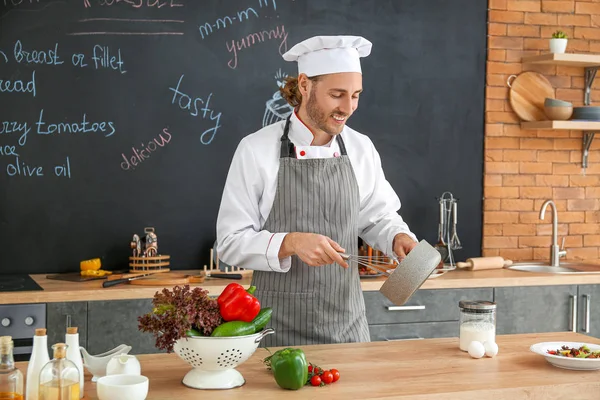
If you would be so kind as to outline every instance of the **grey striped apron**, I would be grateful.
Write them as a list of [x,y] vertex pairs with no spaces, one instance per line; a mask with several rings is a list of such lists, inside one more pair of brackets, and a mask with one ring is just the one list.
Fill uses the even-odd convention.
[[[355,264],[346,269],[337,264],[315,267],[307,265],[294,255],[288,272],[253,271],[252,285],[257,287],[255,294],[263,307],[273,307],[273,314],[269,326],[275,329],[275,334],[268,336],[261,342],[261,346],[290,346],[325,343],[366,342],[370,339],[358,269]],[[276,193],[273,206],[263,228],[272,232],[304,232],[321,234],[329,237],[338,243],[350,254],[357,254],[358,248],[359,188],[342,137],[337,135],[341,156],[333,158],[300,160],[296,158],[294,145],[288,137],[290,121],[288,117],[281,140],[281,152]]]

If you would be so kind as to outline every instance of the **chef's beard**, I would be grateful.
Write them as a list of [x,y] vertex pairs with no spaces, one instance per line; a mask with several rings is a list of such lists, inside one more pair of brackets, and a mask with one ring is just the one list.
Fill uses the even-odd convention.
[[342,113],[338,112],[334,112],[329,114],[324,112],[317,103],[315,93],[315,89],[313,86],[311,93],[307,102],[307,115],[312,121],[316,127],[330,135],[334,136],[342,132],[345,124],[339,125],[332,125],[329,120],[331,115],[337,115],[342,117],[346,117],[346,115]]

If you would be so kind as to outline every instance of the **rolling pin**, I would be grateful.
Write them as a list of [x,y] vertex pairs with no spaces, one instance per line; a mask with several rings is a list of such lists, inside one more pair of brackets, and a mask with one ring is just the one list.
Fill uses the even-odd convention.
[[512,265],[513,262],[510,260],[505,260],[503,257],[497,256],[493,257],[480,257],[470,258],[465,261],[467,262],[457,262],[456,264],[458,268],[474,270],[499,269],[508,266]]

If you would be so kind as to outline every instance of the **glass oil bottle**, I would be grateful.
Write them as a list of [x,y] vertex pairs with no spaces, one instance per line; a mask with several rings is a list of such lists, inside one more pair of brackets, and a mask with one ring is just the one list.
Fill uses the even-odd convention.
[[66,358],[67,350],[68,346],[64,343],[58,343],[52,346],[53,352],[53,359],[44,366],[40,373],[39,400],[80,400],[79,370],[76,365],[71,361]]
[[0,336],[0,400],[24,400],[23,393],[23,375],[20,370],[16,369],[14,361],[13,350],[13,342],[11,336]]

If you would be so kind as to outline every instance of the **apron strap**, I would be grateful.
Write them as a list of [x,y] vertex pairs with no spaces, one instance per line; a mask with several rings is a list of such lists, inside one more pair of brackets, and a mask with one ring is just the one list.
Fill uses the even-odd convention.
[[340,154],[344,156],[347,156],[346,148],[342,137],[340,132],[340,134],[336,135],[336,138],[338,142],[338,144],[340,148]]
[[[287,117],[283,135],[282,134],[281,141],[280,158],[284,158],[288,157],[293,158],[297,158],[295,151],[295,147],[289,138],[289,128],[291,120],[290,119],[291,115]],[[336,138],[338,142],[338,146],[340,147],[340,154],[343,156],[347,156],[346,148],[341,134],[337,134]]]
[[290,121],[291,114],[287,118],[285,126],[283,135],[281,138],[281,143],[280,158],[284,158],[289,157],[296,158],[295,150],[295,146],[293,144],[290,140],[288,135],[289,133],[289,128],[291,120]]

